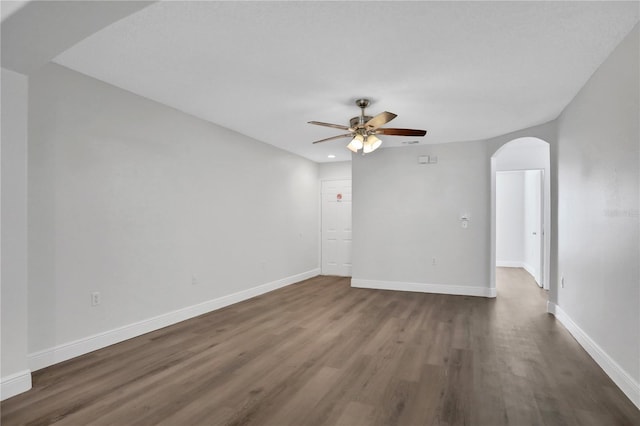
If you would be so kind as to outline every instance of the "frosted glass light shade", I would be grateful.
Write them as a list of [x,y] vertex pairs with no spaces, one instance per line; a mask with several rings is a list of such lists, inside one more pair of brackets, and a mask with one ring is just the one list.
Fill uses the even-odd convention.
[[347,146],[348,149],[355,153],[357,153],[359,149],[363,149],[363,143],[364,139],[362,135],[358,134],[357,134]]
[[378,148],[379,148],[382,143],[382,141],[374,135],[369,135],[364,142],[364,147],[363,152],[366,154],[372,152]]

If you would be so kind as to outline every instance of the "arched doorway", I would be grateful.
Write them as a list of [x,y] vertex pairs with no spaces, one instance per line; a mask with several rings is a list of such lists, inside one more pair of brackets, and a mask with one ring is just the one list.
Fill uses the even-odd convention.
[[498,174],[502,172],[521,173],[523,181],[530,185],[538,179],[540,208],[538,217],[527,212],[529,218],[534,217],[533,221],[539,220],[539,230],[528,228],[523,231],[523,242],[531,249],[532,241],[539,244],[539,258],[532,263],[540,262],[531,268],[524,266],[534,277],[540,286],[548,290],[550,281],[550,239],[551,208],[550,185],[550,154],[549,143],[536,137],[523,137],[509,141],[496,150],[491,159],[491,223],[490,286],[495,292],[496,280],[497,252],[497,237],[498,225],[496,221],[498,204],[497,193]]

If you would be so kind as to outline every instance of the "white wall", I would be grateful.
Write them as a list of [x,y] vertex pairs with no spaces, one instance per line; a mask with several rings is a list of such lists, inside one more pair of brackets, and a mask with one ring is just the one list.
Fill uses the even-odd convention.
[[0,222],[1,234],[0,296],[1,300],[1,383],[0,398],[4,399],[31,388],[31,377],[27,361],[27,163],[27,115],[28,81],[26,76],[2,68],[1,73],[1,191],[1,218]]
[[[489,161],[484,143],[480,141],[399,148],[381,149],[367,156],[353,156],[353,274],[352,285],[357,286],[491,296],[488,282],[490,265],[488,248],[489,236],[489,206],[490,184]],[[420,165],[417,160],[418,155],[433,155],[438,157],[438,164]],[[461,228],[460,213],[469,213],[471,217],[468,228]]]
[[525,261],[524,222],[525,213],[524,198],[524,171],[506,171],[497,173],[496,178],[496,265],[507,267],[522,267]]
[[562,319],[573,328],[573,333],[623,390],[640,406],[640,315],[639,148],[639,68],[640,34],[637,26],[601,66],[561,115],[558,120],[558,230],[559,236],[558,277],[565,277],[565,288],[560,288],[557,301]]
[[[354,246],[352,286],[495,297],[495,216],[491,216],[494,199],[492,169],[495,165],[494,153],[508,149],[507,143],[520,138],[539,138],[554,146],[556,132],[555,121],[486,140],[379,150],[365,156],[353,156],[353,232]],[[438,164],[419,165],[416,158],[421,155],[438,156]],[[461,228],[461,213],[469,213],[471,218],[468,229]],[[557,246],[552,234],[550,253],[554,254]],[[552,259],[550,270],[554,271],[555,265]]]
[[550,148],[548,142],[532,137],[526,137],[524,138],[517,138],[500,149],[496,156],[496,171],[526,170],[531,169],[541,169],[548,173],[548,169],[550,164]]
[[353,163],[350,161],[344,161],[340,162],[320,163],[319,166],[319,177],[321,180],[336,179],[351,179],[352,175],[351,164]]
[[[29,348],[33,363],[40,367],[77,353],[73,347],[78,339],[112,343],[99,335],[210,301],[229,300],[230,296],[271,282],[270,287],[318,273],[318,167],[315,163],[56,65],[48,65],[30,77],[29,216]],[[102,305],[90,306],[90,292],[101,291]]]

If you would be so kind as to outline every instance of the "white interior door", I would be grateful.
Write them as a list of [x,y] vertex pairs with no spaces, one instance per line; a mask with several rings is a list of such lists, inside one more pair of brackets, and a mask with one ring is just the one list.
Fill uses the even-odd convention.
[[351,180],[332,180],[322,182],[321,234],[322,239],[321,256],[321,267],[323,275],[351,276],[352,242],[351,211],[352,203]]
[[543,174],[541,170],[526,170],[525,207],[525,245],[526,249],[525,262],[531,270],[530,271],[538,285],[542,287],[543,255]]

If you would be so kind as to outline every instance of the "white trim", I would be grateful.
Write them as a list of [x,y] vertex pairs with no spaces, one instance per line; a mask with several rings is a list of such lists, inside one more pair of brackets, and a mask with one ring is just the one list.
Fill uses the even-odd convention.
[[471,286],[455,285],[439,284],[417,283],[406,282],[384,281],[361,279],[351,278],[351,287],[387,290],[404,291],[442,294],[453,295],[462,295],[494,298],[496,295],[496,288],[490,288],[487,286]]
[[[323,251],[324,246],[323,235],[322,231],[324,223],[323,222],[324,218],[322,214],[324,205],[323,206],[325,192],[323,191],[325,182],[344,181],[350,181],[350,190],[351,198],[353,191],[352,186],[353,184],[352,177],[347,177],[345,178],[326,178],[320,179],[320,183],[319,220],[319,260],[320,274],[325,275],[335,275],[333,274],[328,274],[326,270],[328,268],[324,268],[323,257],[325,254]],[[351,275],[338,275],[347,277]],[[352,217],[350,219],[352,222]]]
[[556,309],[557,305],[554,303],[550,301],[547,301],[547,312],[555,316],[556,314]]
[[321,182],[328,181],[335,181],[344,180],[348,180],[352,181],[352,176],[346,176],[344,177],[340,177],[322,178],[320,180]]
[[576,340],[631,401],[640,409],[640,384],[636,381],[599,346],[585,331],[581,329],[561,307],[549,301],[547,307],[547,311],[555,316],[560,323],[565,327]]
[[32,388],[31,370],[27,369],[2,378],[0,382],[0,400],[4,401],[9,398],[29,390]]
[[34,371],[129,339],[219,309],[298,282],[319,275],[321,269],[315,269],[281,279],[228,295],[173,311],[154,317],[83,338],[33,353],[28,355],[29,368]]
[[[523,263],[523,269],[524,269],[535,279],[536,274],[534,268],[530,265],[526,263]],[[537,279],[536,282],[537,284]]]
[[522,261],[505,261],[497,260],[496,263],[496,267],[503,267],[520,268],[524,268],[526,269],[525,263]]
[[523,264],[523,269],[525,269],[525,271],[529,273],[536,283],[540,288],[544,288],[543,285],[541,285],[539,281],[536,277],[536,273],[534,268],[530,265],[526,263]]

